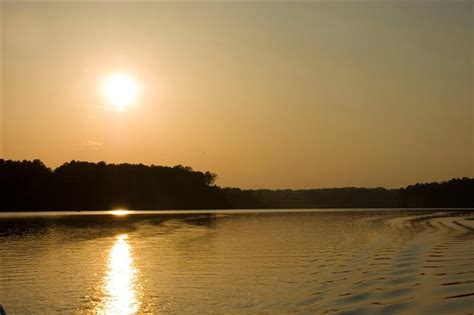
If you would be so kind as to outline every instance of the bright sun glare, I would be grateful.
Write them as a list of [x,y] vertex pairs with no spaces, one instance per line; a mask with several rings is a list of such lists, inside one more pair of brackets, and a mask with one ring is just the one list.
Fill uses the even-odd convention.
[[115,110],[119,111],[123,111],[127,106],[134,104],[137,100],[139,92],[139,86],[136,80],[126,74],[122,73],[116,73],[106,77],[103,83],[102,90],[103,94],[107,101],[113,106]]
[[113,215],[120,216],[126,215],[132,212],[128,210],[118,209],[117,210],[113,210],[109,212]]

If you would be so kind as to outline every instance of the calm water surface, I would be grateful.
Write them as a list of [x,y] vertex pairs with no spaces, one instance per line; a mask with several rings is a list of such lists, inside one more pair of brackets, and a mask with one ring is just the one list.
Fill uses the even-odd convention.
[[319,211],[294,212],[276,211],[250,212],[144,213],[119,215],[107,213],[15,214],[0,214],[0,302],[9,314],[96,314],[217,313],[400,314],[467,314],[474,311],[474,213],[469,211]]

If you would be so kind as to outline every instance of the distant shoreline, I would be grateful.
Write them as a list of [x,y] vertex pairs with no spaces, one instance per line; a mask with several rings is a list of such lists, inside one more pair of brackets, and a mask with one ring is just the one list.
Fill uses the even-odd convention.
[[329,213],[365,213],[369,214],[384,213],[420,213],[420,214],[444,212],[449,213],[469,213],[474,212],[474,208],[367,208],[363,209],[351,208],[343,209],[225,209],[203,210],[129,210],[125,216],[115,215],[113,210],[70,211],[0,211],[0,219],[39,218],[55,217],[62,218],[96,216],[109,217],[118,220],[129,217],[140,216],[151,216],[155,217],[162,216],[166,218],[170,216],[173,217],[190,216],[196,215],[200,216],[205,215],[235,215],[282,214]]
[[[232,208],[222,209],[196,209],[192,210],[188,209],[180,209],[168,210],[164,209],[154,210],[145,210],[141,209],[131,210],[126,210],[127,214],[146,214],[150,213],[163,214],[186,213],[192,214],[209,213],[241,213],[252,212],[256,213],[273,212],[285,213],[298,212],[341,212],[386,211],[474,211],[474,208],[449,208],[445,207],[419,208],[379,208],[373,207],[375,208],[256,208],[236,209]],[[55,214],[59,213],[64,214],[113,214],[114,210],[46,210],[36,211],[32,210],[18,211],[14,211],[4,210],[0,211],[0,215],[16,214],[20,213],[29,214],[43,213],[48,214]]]
[[146,209],[169,210],[252,209],[401,209],[446,208],[467,209],[474,208],[474,179],[464,177],[443,182],[417,184],[398,189],[372,188],[328,188],[318,189],[284,190],[225,188],[215,185],[216,173],[196,171],[189,167],[179,165],[171,167],[137,164],[114,164],[71,161],[53,170],[44,165],[40,160],[26,161],[0,160],[0,184],[2,188],[2,195],[0,199],[0,212],[15,211],[97,211],[108,209],[127,209],[131,210]]

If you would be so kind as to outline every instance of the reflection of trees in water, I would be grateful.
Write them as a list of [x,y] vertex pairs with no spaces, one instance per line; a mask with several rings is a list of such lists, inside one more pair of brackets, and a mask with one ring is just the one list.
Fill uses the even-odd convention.
[[64,216],[58,217],[52,216],[34,217],[12,218],[4,218],[0,219],[0,236],[10,236],[35,235],[37,236],[44,235],[58,231],[56,237],[60,237],[65,241],[78,241],[102,237],[107,237],[115,235],[119,233],[128,233],[136,229],[133,223],[137,220],[125,220],[114,217],[110,215],[75,215],[73,216]]
[[217,216],[214,214],[202,214],[202,215],[190,217],[182,220],[188,224],[205,227],[209,228],[213,228],[215,225],[217,220]]
[[56,236],[62,238],[64,242],[86,240],[103,237],[108,237],[124,233],[130,233],[136,230],[139,224],[145,224],[160,225],[171,220],[178,220],[187,224],[211,228],[215,225],[216,215],[207,213],[199,214],[143,214],[133,214],[121,216],[116,216],[108,214],[101,215],[79,214],[68,216],[47,216],[39,217],[5,218],[0,219],[0,237],[19,236],[40,236],[59,231]]

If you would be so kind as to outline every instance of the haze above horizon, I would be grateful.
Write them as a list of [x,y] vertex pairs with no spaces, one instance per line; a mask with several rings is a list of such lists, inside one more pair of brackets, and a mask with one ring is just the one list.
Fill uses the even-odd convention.
[[473,2],[418,2],[354,3],[328,2],[302,3],[33,3],[4,1],[2,5],[1,159],[40,159],[52,167],[74,160],[139,163],[161,165],[188,165],[197,170],[217,172],[219,185],[246,188],[303,188],[357,186],[364,187],[401,187],[413,183],[445,180],[455,177],[474,177],[473,48],[474,21]]

